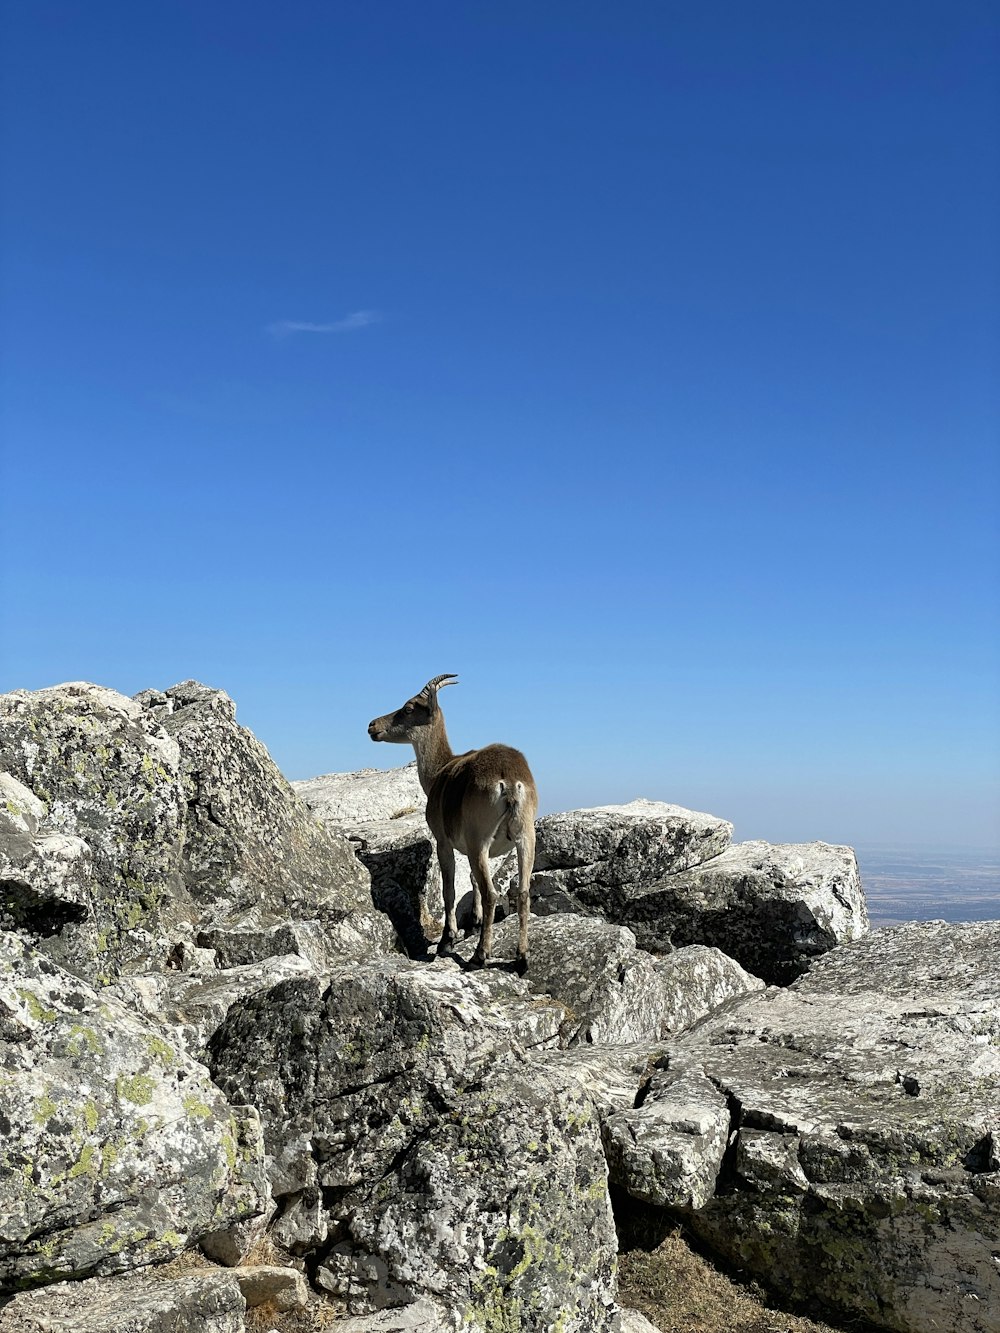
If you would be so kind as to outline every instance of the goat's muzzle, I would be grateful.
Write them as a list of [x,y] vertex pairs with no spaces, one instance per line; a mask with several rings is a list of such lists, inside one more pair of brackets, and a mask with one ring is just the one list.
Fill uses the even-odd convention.
[[368,734],[373,741],[381,741],[383,733],[380,728],[381,719],[376,719],[368,724]]

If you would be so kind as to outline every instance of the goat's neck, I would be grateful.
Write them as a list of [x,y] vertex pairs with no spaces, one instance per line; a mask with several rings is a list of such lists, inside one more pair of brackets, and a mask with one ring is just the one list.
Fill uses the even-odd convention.
[[419,729],[419,736],[413,738],[412,742],[416,755],[419,781],[425,794],[429,793],[435,779],[441,770],[454,756],[446,732],[443,715],[439,711],[432,725]]

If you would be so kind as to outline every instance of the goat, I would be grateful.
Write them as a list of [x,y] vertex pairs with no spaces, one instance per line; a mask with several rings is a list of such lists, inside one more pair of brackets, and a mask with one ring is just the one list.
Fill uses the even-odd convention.
[[434,677],[398,710],[373,720],[367,729],[373,742],[411,743],[416,755],[419,780],[427,798],[426,818],[435,841],[443,882],[445,925],[436,953],[440,957],[453,953],[458,933],[455,898],[455,850],[468,856],[474,885],[475,921],[482,928],[472,964],[485,967],[491,955],[496,895],[488,860],[517,848],[519,932],[515,967],[522,976],[526,972],[530,882],[534,861],[538,791],[524,754],[503,744],[493,744],[455,756],[449,743],[438,698],[439,688],[458,683],[454,673]]

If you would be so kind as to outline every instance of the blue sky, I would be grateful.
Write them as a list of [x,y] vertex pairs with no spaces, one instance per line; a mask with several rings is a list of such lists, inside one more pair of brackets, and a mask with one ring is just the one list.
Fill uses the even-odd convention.
[[527,751],[548,810],[649,795],[732,818],[738,837],[986,845],[1000,842],[998,335],[998,18],[995,6],[959,0],[709,3],[131,3],[12,0],[3,15],[3,494],[0,500],[0,690],[88,678],[129,693],[194,677],[226,689],[290,778],[404,760],[406,752],[371,746],[365,724],[444,670],[462,678],[443,698],[456,749],[503,738]]

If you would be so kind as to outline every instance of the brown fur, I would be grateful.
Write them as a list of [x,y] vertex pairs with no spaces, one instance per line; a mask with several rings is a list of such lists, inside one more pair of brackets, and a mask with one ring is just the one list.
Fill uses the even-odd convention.
[[439,676],[394,713],[373,720],[368,729],[372,740],[412,744],[416,754],[419,777],[427,798],[426,817],[435,841],[442,874],[446,919],[437,954],[452,953],[457,934],[454,875],[456,849],[468,857],[473,878],[476,920],[482,925],[474,962],[484,966],[491,955],[496,896],[488,859],[516,849],[519,869],[518,898],[519,928],[517,966],[522,973],[526,970],[530,883],[534,859],[537,788],[524,755],[503,744],[494,744],[456,756],[451,750],[437,696],[438,689],[454,680]]

